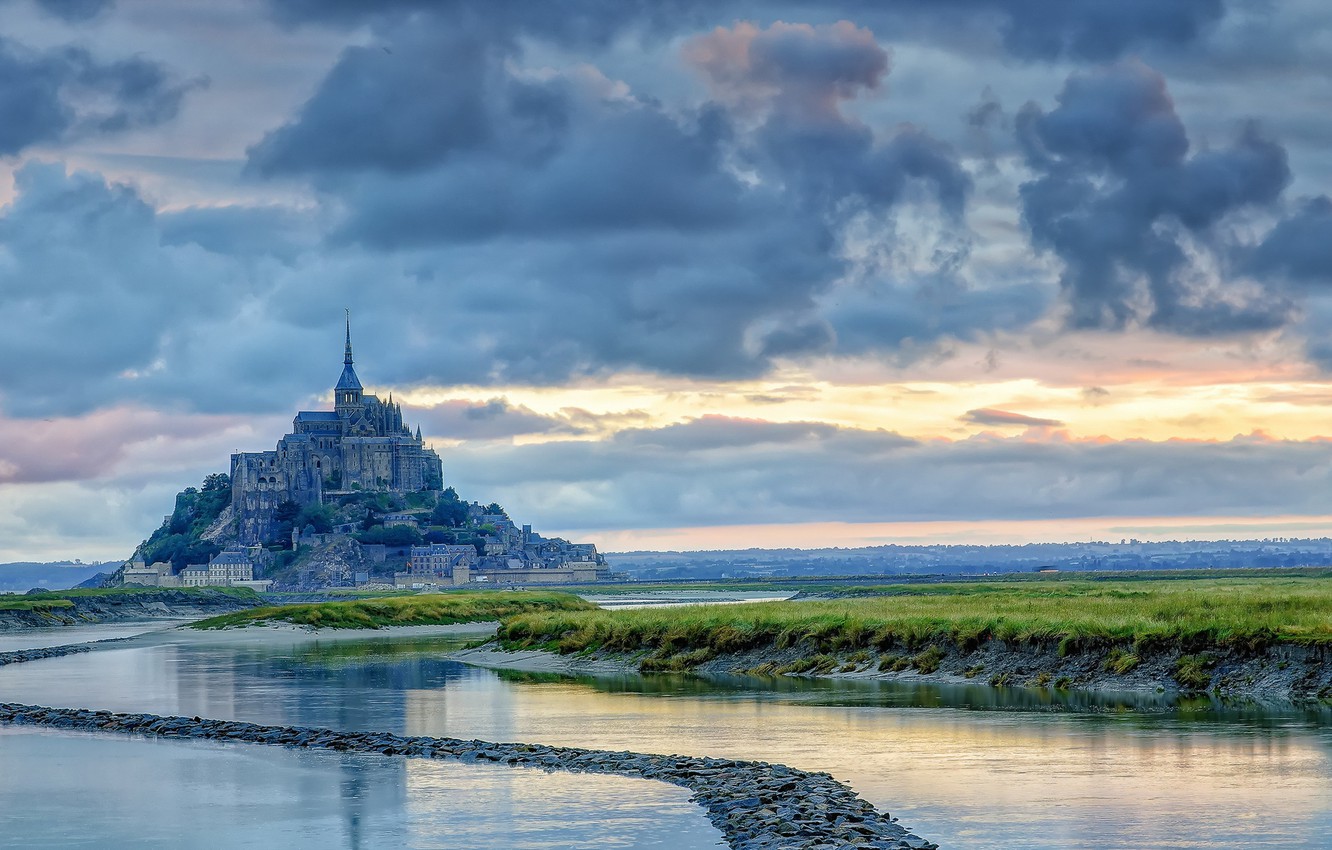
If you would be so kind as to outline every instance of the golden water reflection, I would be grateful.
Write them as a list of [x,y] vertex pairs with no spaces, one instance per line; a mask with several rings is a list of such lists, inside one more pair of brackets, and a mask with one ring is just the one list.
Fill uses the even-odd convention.
[[1331,847],[1332,766],[1327,735],[1301,728],[1254,731],[1243,726],[1212,728],[1143,717],[960,711],[947,708],[888,710],[875,706],[804,705],[760,700],[682,698],[625,692],[612,693],[575,683],[511,683],[492,711],[475,710],[494,683],[478,677],[437,690],[407,692],[406,726],[414,734],[502,740],[538,740],[548,744],[773,760],[813,770],[826,770],[924,832],[943,821],[955,824],[946,836],[953,847],[1216,847],[1218,836],[1250,846]]

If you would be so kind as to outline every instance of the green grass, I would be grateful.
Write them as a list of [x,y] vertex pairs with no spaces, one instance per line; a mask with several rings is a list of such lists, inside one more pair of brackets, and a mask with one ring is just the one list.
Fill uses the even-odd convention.
[[1208,652],[1181,656],[1175,664],[1174,677],[1184,690],[1199,691],[1207,690],[1212,678],[1212,670],[1215,665],[1215,661]]
[[639,654],[662,661],[704,648],[714,656],[761,648],[805,648],[810,655],[869,650],[920,653],[931,644],[949,640],[966,652],[990,640],[1058,643],[1062,654],[1123,646],[1136,655],[1165,647],[1192,653],[1214,648],[1258,649],[1277,643],[1332,644],[1332,579],[1321,577],[1247,577],[1166,581],[1029,581],[887,586],[877,596],[719,606],[687,606],[608,611],[549,611],[506,618],[498,636],[508,648],[555,646],[561,654],[593,649]]
[[1114,647],[1103,662],[1103,668],[1107,671],[1119,675],[1124,675],[1130,672],[1140,664],[1140,657],[1136,654],[1119,647]]
[[0,597],[0,611],[40,611],[74,607],[73,603],[66,599],[43,599],[39,600],[23,596],[18,596],[12,599]]
[[29,594],[0,596],[0,610],[51,610],[73,607],[76,599],[105,599],[112,602],[128,597],[151,597],[164,594],[207,595],[222,593],[241,599],[256,600],[260,597],[249,588],[224,588],[220,587],[198,588],[148,588],[131,586],[108,588],[80,588]]
[[192,624],[196,629],[217,629],[274,622],[282,622],[319,628],[375,628],[416,625],[435,625],[489,621],[531,612],[575,612],[594,608],[591,604],[569,594],[546,592],[454,592],[446,593],[260,607],[215,617]]

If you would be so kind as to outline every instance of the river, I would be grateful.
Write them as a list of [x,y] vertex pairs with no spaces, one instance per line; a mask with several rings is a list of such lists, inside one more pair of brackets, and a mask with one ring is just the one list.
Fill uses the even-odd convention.
[[[1119,848],[1332,848],[1332,712],[1288,708],[1224,708],[1205,701],[1180,705],[1160,698],[1075,697],[1062,703],[1027,691],[876,683],[626,676],[581,679],[483,670],[439,659],[456,638],[388,637],[350,641],[265,631],[216,634],[158,632],[94,652],[0,668],[0,700],[402,733],[757,759],[828,771],[945,848],[1084,850]],[[126,807],[127,788],[140,788],[150,810],[186,811],[200,799],[221,812],[206,821],[218,837],[209,846],[248,846],[246,836],[286,828],[298,847],[443,846],[440,836],[471,828],[475,837],[453,847],[712,846],[719,836],[677,789],[630,780],[537,774],[526,771],[228,746],[9,731],[0,736],[3,776],[33,775],[53,800],[62,779],[45,767],[54,751],[79,774],[77,812],[91,824],[114,819],[102,809]],[[35,806],[24,781],[0,779],[0,836],[59,817],[50,806],[16,818],[10,802]],[[505,823],[529,823],[533,836],[500,835]],[[130,758],[150,766],[117,777],[114,766]],[[103,802],[96,789],[119,789]]]

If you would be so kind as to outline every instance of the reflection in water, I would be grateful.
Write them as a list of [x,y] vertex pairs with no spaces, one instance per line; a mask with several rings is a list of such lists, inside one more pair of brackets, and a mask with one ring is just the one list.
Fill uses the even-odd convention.
[[8,632],[0,631],[0,652],[39,648],[94,641],[118,639],[173,628],[179,621],[160,621],[98,624],[78,626],[66,626]]
[[[950,847],[1075,849],[1210,847],[1322,848],[1332,846],[1332,721],[1327,707],[1231,706],[1208,700],[1179,701],[1164,697],[1100,696],[968,686],[669,676],[574,679],[474,669],[439,659],[448,644],[438,639],[269,644],[232,638],[214,643],[184,643],[110,650],[0,669],[0,700],[238,718],[255,722],[383,729],[403,733],[766,759],[830,772],[918,830]],[[492,802],[508,818],[528,818],[534,799],[514,784]],[[367,816],[348,806],[348,835]],[[417,765],[407,768],[409,806]]]
[[595,776],[581,777],[486,765],[468,766],[425,760],[198,742],[166,741],[0,727],[0,846],[20,848],[165,848],[347,848],[351,849],[464,847],[491,850],[543,850],[574,847],[711,848],[719,838],[680,789],[655,783]]

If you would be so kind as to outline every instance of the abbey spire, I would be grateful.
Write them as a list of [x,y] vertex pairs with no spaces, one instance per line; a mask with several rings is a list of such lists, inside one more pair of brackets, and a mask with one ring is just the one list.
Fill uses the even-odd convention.
[[349,415],[363,407],[363,388],[354,370],[351,340],[349,311],[347,311],[346,326],[346,336],[344,360],[344,368],[340,378],[335,387],[335,410],[341,415],[345,413]]
[[350,336],[350,318],[349,309],[346,310],[346,337],[344,363],[347,366],[351,366],[353,362],[352,346]]

